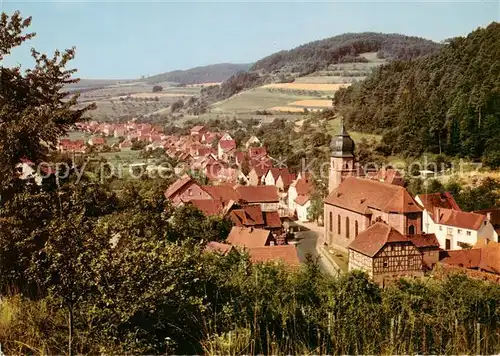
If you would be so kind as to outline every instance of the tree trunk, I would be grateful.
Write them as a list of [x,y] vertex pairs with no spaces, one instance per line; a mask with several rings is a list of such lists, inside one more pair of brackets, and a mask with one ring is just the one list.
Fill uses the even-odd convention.
[[72,347],[73,327],[73,310],[72,306],[69,306],[68,321],[68,355],[71,356],[72,354]]

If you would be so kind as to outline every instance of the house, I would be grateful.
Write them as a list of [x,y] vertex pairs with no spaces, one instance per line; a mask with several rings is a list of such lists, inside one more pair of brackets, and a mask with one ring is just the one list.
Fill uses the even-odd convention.
[[233,140],[232,136],[228,133],[226,132],[221,136],[220,140],[225,141]]
[[420,194],[415,197],[415,201],[423,208],[422,227],[423,231],[428,232],[432,223],[433,215],[436,209],[436,208],[445,209],[449,209],[458,211],[462,211],[461,210],[452,195],[448,192],[441,193],[437,193],[425,194]]
[[496,243],[489,243],[483,247],[463,250],[447,251],[442,251],[440,257],[440,263],[443,264],[453,266],[495,274],[500,274],[500,244]]
[[222,184],[220,185],[215,185],[209,186],[211,185],[202,186],[203,190],[208,193],[211,199],[221,201],[225,205],[232,201],[236,203],[239,199],[239,196],[235,190],[229,185]]
[[339,248],[345,250],[360,232],[365,230],[375,222],[382,221],[387,223],[404,235],[421,234],[422,210],[404,187],[355,177],[348,177],[324,199],[324,207],[325,235],[327,243],[335,245]]
[[206,216],[215,216],[220,215],[223,213],[224,209],[224,205],[220,200],[206,199],[191,199],[193,200],[189,200],[188,204],[190,204],[198,209]]
[[88,140],[88,144],[92,146],[104,146],[106,144],[106,140],[102,137],[93,137]]
[[204,126],[200,125],[196,126],[194,126],[190,131],[190,135],[192,136],[196,136],[200,138],[200,140],[202,136],[207,130]]
[[498,241],[498,236],[493,226],[486,216],[481,214],[460,211],[449,209],[436,208],[428,227],[426,233],[434,233],[439,241],[441,248],[448,250],[452,250],[465,248],[469,248],[482,239],[494,241]]
[[364,271],[377,283],[383,285],[391,280],[405,276],[412,276],[419,277],[424,275],[423,264],[423,257],[421,253],[409,238],[404,236],[398,231],[386,223],[380,222],[376,222],[358,235],[348,246],[349,254],[349,263],[348,267],[349,271],[356,270],[360,270]]
[[482,239],[494,241],[498,241],[498,235],[487,214],[467,212],[462,211],[450,193],[444,193],[422,194],[416,196],[416,200],[423,208],[423,231],[427,233],[434,233],[439,241],[441,248],[448,250],[453,249],[469,248]]
[[272,164],[270,160],[266,159],[259,160],[250,160],[250,165],[251,169],[248,175],[248,181],[249,185],[256,186],[262,184],[262,177],[265,176],[269,169],[272,168]]
[[236,142],[233,140],[224,140],[220,139],[218,143],[218,151],[217,155],[219,159],[223,159],[227,160],[228,156],[229,156],[235,153],[236,147]]
[[279,175],[277,179],[276,180],[275,185],[281,193],[285,193],[288,191],[289,187],[294,180],[296,179],[296,175],[292,173],[288,172],[287,168],[286,171]]
[[260,229],[251,227],[242,227],[234,226],[231,230],[226,240],[230,244],[234,246],[241,247],[245,247],[250,249],[256,247],[260,247],[269,246],[274,243],[274,238],[269,230]]
[[249,148],[248,149],[248,155],[250,159],[260,159],[266,156],[267,156],[267,151],[266,147],[251,147]]
[[239,197],[240,202],[250,205],[254,205],[259,204],[263,212],[272,211],[278,211],[279,205],[279,200],[278,193],[276,188],[271,186],[239,186],[235,188],[235,189]]
[[253,135],[246,141],[245,145],[246,149],[248,149],[253,145],[260,145],[261,143],[261,141],[254,135]]
[[434,265],[439,262],[441,248],[435,234],[430,234],[422,233],[408,236],[412,242],[422,254],[423,258],[423,263],[424,271],[428,271],[433,269]]
[[131,141],[130,140],[126,140],[120,143],[119,143],[118,147],[122,150],[131,150],[131,149],[133,145]]
[[310,198],[314,190],[313,185],[311,181],[310,175],[302,175],[297,179],[291,183],[288,192],[287,196],[288,200],[288,208],[291,213],[296,216],[299,221],[307,221],[308,211],[311,204]]
[[211,199],[213,198],[194,180],[189,176],[189,175],[185,174],[176,181],[167,189],[165,193],[165,197],[171,202],[174,207],[178,206],[185,202],[189,202],[190,200]]
[[229,212],[229,217],[232,222],[234,226],[247,227],[264,228],[265,224],[264,217],[260,205],[247,205],[249,206],[244,206],[238,209],[234,209]]
[[[265,175],[261,178],[262,184],[266,185],[275,186],[282,189],[280,190],[285,192],[285,184],[287,189],[294,177],[289,171],[288,168],[278,168],[274,167],[269,169]],[[278,187],[278,178],[283,177],[280,182],[280,187]]]
[[500,209],[498,208],[493,208],[489,209],[485,209],[477,211],[474,211],[474,213],[485,215],[489,221],[490,221],[494,228],[498,236],[499,235],[500,237]]
[[249,256],[252,263],[267,263],[272,261],[275,262],[283,262],[286,266],[294,268],[298,267],[300,264],[295,245],[274,245],[276,246],[256,247],[248,249]]

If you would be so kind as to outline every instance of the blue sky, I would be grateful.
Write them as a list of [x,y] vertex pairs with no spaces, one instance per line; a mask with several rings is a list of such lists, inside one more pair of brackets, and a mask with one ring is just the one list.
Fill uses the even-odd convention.
[[392,1],[388,2],[372,1],[315,2],[309,1],[293,2],[237,1],[215,2],[142,2],[138,1],[92,2],[78,1],[29,2],[4,0],[0,5],[3,12],[11,13],[19,9],[23,15],[34,17],[31,29],[38,34],[30,43],[15,51],[4,60],[6,65],[21,64],[25,66],[30,65],[29,48],[34,47],[39,51],[52,53],[54,49],[61,49],[77,46],[77,57],[71,64],[79,70],[78,75],[83,78],[111,78],[124,79],[221,62],[244,63],[252,62],[281,49],[288,49],[307,42],[347,32],[375,31],[420,36],[439,41],[450,37],[463,35],[480,26],[485,26],[493,21],[500,21],[499,1],[439,2]]

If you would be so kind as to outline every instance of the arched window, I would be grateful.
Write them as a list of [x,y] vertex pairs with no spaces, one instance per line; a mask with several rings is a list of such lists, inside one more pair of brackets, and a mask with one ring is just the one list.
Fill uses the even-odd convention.
[[346,234],[346,238],[350,238],[350,232],[349,219],[350,218],[346,217],[345,222]]
[[338,233],[340,236],[341,232],[341,218],[339,214],[338,216],[338,220],[337,218],[338,226]]
[[355,237],[357,237],[359,228],[358,223],[357,219],[356,221],[355,219]]
[[414,225],[410,225],[409,228],[409,235],[414,235],[415,233],[415,229]]
[[332,212],[329,212],[329,229],[332,233],[333,231],[333,216]]

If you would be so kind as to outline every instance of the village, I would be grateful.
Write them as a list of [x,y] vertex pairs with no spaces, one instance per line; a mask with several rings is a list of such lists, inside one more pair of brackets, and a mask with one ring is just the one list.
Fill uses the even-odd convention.
[[[449,192],[412,196],[405,187],[404,177],[395,169],[363,172],[358,165],[354,152],[355,144],[341,122],[340,133],[332,139],[327,194],[323,201],[323,226],[311,220],[309,211],[315,187],[312,172],[292,172],[270,156],[258,137],[252,135],[239,150],[235,141],[228,132],[212,132],[202,125],[192,127],[186,136],[164,135],[161,127],[131,122],[124,124],[108,124],[89,122],[76,124],[76,129],[93,135],[88,141],[61,139],[57,149],[62,152],[85,153],[91,146],[98,151],[106,145],[109,137],[122,138],[118,144],[113,144],[112,149],[130,150],[135,142],[141,141],[145,150],[163,149],[166,155],[180,162],[175,168],[177,179],[164,193],[173,206],[192,205],[208,216],[224,216],[232,222],[233,227],[225,242],[211,242],[205,247],[209,251],[226,254],[246,250],[255,263],[281,259],[288,265],[297,267],[303,261],[306,254],[319,255],[323,265],[331,265],[326,269],[336,274],[357,269],[367,272],[373,280],[382,285],[403,276],[421,277],[431,274],[437,265],[441,272],[446,271],[462,270],[474,278],[500,281],[500,248],[498,244],[498,233],[500,226],[500,209],[492,209],[473,212],[463,212]],[[199,183],[190,172],[206,176],[207,184]],[[301,241],[305,237],[313,241]]]

